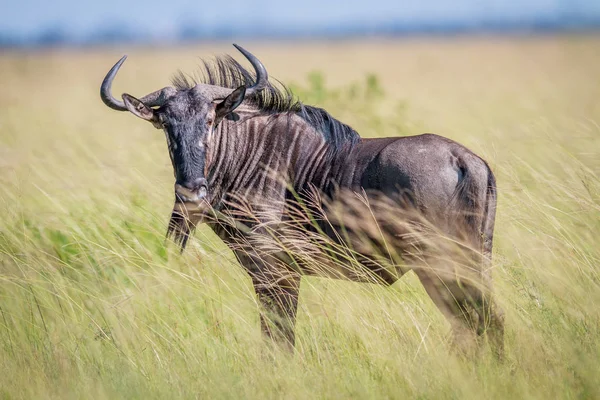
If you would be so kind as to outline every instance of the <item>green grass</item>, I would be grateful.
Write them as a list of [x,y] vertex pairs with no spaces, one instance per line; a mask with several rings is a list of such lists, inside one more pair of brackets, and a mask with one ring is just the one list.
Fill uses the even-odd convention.
[[[455,103],[479,108],[449,111],[443,97],[426,100],[390,91],[385,72],[331,87],[326,83],[337,67],[289,80],[303,100],[323,106],[366,136],[411,134],[433,129],[463,143],[489,160],[498,178],[499,197],[493,265],[497,296],[506,312],[506,360],[500,364],[487,352],[469,361],[451,352],[449,327],[412,272],[390,288],[310,277],[302,280],[296,351],[292,357],[261,339],[257,302],[247,276],[224,245],[204,226],[183,255],[163,240],[172,201],[172,173],[162,135],[129,115],[109,112],[97,98],[97,84],[113,57],[75,56],[68,62],[51,54],[14,54],[1,57],[0,99],[0,398],[567,398],[600,398],[600,139],[600,87],[592,66],[579,63],[589,56],[584,38],[555,43],[572,58],[564,61],[545,40],[532,52],[512,56],[512,69],[544,73],[544,79],[531,86],[508,69],[495,69],[496,78],[521,89],[509,95],[493,84],[485,85],[486,68],[460,76],[433,75],[427,87],[456,87]],[[560,68],[544,60],[563,61]],[[540,62],[528,70],[531,58]],[[467,77],[473,86],[464,89]]]

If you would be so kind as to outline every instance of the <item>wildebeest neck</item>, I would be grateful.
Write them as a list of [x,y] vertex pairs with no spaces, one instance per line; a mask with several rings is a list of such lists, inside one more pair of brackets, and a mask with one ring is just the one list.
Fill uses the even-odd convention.
[[217,202],[233,196],[251,203],[266,198],[277,198],[283,200],[286,190],[292,188],[299,193],[310,186],[328,194],[335,186],[351,186],[360,166],[355,157],[356,151],[360,146],[354,143],[331,144],[324,134],[298,114],[289,112],[266,115],[254,114],[250,112],[241,112],[237,120],[225,120],[217,127],[209,143],[207,170],[210,187],[219,192],[215,193]]

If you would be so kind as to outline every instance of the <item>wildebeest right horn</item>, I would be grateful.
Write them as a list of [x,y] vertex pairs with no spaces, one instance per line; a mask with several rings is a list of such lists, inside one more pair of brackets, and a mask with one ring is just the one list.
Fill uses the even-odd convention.
[[254,85],[246,89],[246,96],[251,95],[265,88],[268,84],[268,74],[266,68],[258,58],[237,44],[232,45],[245,56],[250,62],[254,68],[256,73],[256,81]]
[[[128,110],[123,102],[114,98],[111,92],[112,81],[127,57],[125,54],[109,71],[102,82],[100,93],[102,101],[109,107],[118,111],[126,111]],[[141,98],[140,101],[149,107],[162,106],[171,96],[175,94],[176,89],[172,87],[167,87],[151,93]]]
[[[246,88],[245,96],[248,97],[258,92],[268,86],[268,74],[266,68],[258,58],[248,51],[236,44],[232,45],[242,53],[254,68],[256,75],[256,82],[251,86]],[[200,83],[201,84],[196,85],[196,90],[202,93],[212,100],[224,99],[234,91],[235,89]]]

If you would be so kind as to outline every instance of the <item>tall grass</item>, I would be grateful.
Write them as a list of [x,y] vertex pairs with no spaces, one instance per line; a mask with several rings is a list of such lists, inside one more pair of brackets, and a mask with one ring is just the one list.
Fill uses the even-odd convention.
[[[449,326],[411,272],[390,288],[313,277],[303,278],[297,328],[296,353],[292,356],[263,341],[260,333],[257,302],[249,279],[229,251],[207,228],[199,229],[183,255],[163,240],[172,202],[172,172],[162,136],[133,117],[108,111],[96,97],[100,78],[115,57],[97,53],[6,54],[0,57],[0,344],[0,397],[11,398],[382,398],[600,398],[600,178],[600,88],[596,74],[600,59],[588,51],[599,43],[595,38],[549,38],[523,43],[516,41],[413,42],[377,44],[381,58],[403,48],[417,55],[403,54],[393,75],[384,67],[371,66],[376,75],[328,86],[338,67],[323,48],[315,45],[314,58],[323,57],[322,73],[313,73],[306,82],[303,72],[285,71],[301,99],[323,106],[366,136],[403,135],[435,130],[469,146],[490,162],[500,185],[493,263],[496,293],[506,313],[506,359],[500,364],[488,353],[467,361],[451,351]],[[124,67],[117,83],[138,94],[161,86],[134,65]],[[282,50],[263,48],[265,63],[284,57]],[[185,48],[175,59],[193,56]],[[425,61],[436,68],[420,70]],[[170,61],[160,68],[172,72]]]

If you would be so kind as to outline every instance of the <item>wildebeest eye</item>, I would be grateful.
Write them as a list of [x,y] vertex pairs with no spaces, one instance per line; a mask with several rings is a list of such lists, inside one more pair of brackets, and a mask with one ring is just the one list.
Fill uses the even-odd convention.
[[214,122],[212,118],[207,118],[206,123],[208,125],[210,125]]

